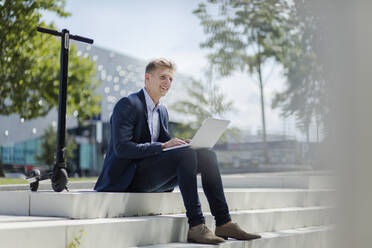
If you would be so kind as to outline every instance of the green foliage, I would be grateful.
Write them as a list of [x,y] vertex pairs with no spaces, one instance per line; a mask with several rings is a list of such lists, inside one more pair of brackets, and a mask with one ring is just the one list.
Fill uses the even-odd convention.
[[228,101],[225,101],[225,95],[219,92],[219,88],[215,85],[208,86],[200,81],[192,80],[191,85],[186,88],[187,92],[190,99],[186,100],[182,100],[173,105],[172,109],[180,113],[187,114],[193,117],[195,125],[200,126],[203,120],[209,117],[216,116],[221,116],[232,108],[232,102]]
[[210,62],[217,68],[221,75],[229,75],[234,71],[239,70],[243,72],[258,73],[263,63],[270,58],[274,58],[280,61],[282,48],[286,41],[285,36],[288,31],[288,12],[289,8],[286,0],[247,0],[243,1],[237,0],[207,0],[206,3],[200,3],[197,9],[193,12],[200,20],[205,32],[209,36],[205,42],[201,44],[202,48],[212,49],[208,57]]
[[259,82],[261,111],[265,162],[269,163],[268,151],[266,140],[266,128],[263,79],[262,68],[266,61],[273,59],[280,63],[282,56],[282,48],[286,46],[286,34],[290,31],[289,18],[289,6],[287,0],[207,0],[199,4],[198,8],[193,12],[200,20],[205,32],[209,36],[205,42],[200,46],[210,50],[208,58],[212,65],[215,66],[221,75],[226,76],[231,74],[235,71],[247,72],[252,76],[256,76]]
[[82,229],[81,229],[78,234],[74,237],[73,241],[72,241],[68,244],[67,248],[76,248],[80,247],[80,246],[82,242],[81,240],[82,240],[87,233]]
[[[174,137],[186,139],[191,139],[196,130],[195,127],[193,128],[194,125],[190,123],[176,123],[172,126],[171,131],[171,135]],[[171,107],[172,109],[174,108],[172,107]]]
[[[192,138],[196,131],[202,124],[205,119],[210,117],[221,118],[228,112],[233,110],[233,106],[231,101],[226,101],[225,96],[219,89],[217,85],[212,84],[208,85],[196,80],[192,80],[192,82],[186,89],[188,94],[188,99],[181,100],[174,104],[171,109],[179,113],[192,118],[191,122],[184,124],[182,124],[175,128],[173,133],[176,137],[180,137],[188,139]],[[237,141],[239,138],[239,129],[235,128],[229,128],[221,138],[219,142],[226,142],[229,137]]]
[[5,177],[5,175],[3,169],[1,158],[2,158],[2,149],[0,146],[0,177]]
[[0,177],[4,177],[5,175],[3,169],[2,163],[0,159]]
[[314,120],[317,127],[323,123],[327,110],[326,106],[325,81],[323,75],[322,67],[317,57],[317,43],[321,38],[317,33],[319,21],[307,11],[306,2],[295,1],[290,14],[292,22],[292,32],[288,39],[288,44],[283,52],[282,63],[285,69],[285,76],[287,77],[286,88],[281,92],[276,94],[272,104],[272,108],[281,108],[283,116],[295,116],[298,122],[298,126],[306,135],[309,141],[309,129],[310,125]]
[[[53,127],[49,126],[44,132],[42,136],[41,153],[42,154],[36,154],[35,156],[35,160],[39,162],[47,165],[52,166],[55,164],[55,159],[57,143],[57,134]],[[73,138],[67,135],[66,136],[66,144],[65,157],[67,162],[69,158],[71,160],[74,156],[74,151],[77,147],[77,145]]]
[[[52,24],[48,25],[40,21],[41,16],[40,11],[49,11],[57,13],[61,18],[70,15],[64,11],[65,0],[32,0],[28,1],[16,0],[13,1],[1,1],[0,6],[0,55],[0,115],[9,115],[15,112],[26,119],[31,119],[46,115],[52,108],[58,104],[58,96],[60,61],[60,39],[50,35],[37,32],[35,27],[40,26],[55,29]],[[87,58],[81,58],[77,56],[75,47],[70,45],[69,63],[67,111],[69,115],[77,109],[79,123],[88,117],[100,113],[100,97],[92,93],[99,83],[93,80],[95,74],[94,63]]]

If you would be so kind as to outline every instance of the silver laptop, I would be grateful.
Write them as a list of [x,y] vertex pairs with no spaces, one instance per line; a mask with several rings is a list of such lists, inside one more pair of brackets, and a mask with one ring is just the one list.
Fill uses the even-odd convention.
[[166,148],[162,151],[166,151],[190,146],[193,148],[212,148],[217,142],[220,137],[226,129],[228,125],[231,122],[228,120],[224,120],[212,118],[207,118],[209,119],[204,120],[202,126],[199,128],[189,144],[185,144],[172,147]]

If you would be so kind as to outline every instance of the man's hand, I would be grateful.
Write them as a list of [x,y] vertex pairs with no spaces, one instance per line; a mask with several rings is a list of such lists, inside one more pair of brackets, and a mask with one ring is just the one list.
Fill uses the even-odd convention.
[[174,138],[162,144],[162,149],[168,148],[171,147],[180,145],[190,143],[186,141],[178,138]]

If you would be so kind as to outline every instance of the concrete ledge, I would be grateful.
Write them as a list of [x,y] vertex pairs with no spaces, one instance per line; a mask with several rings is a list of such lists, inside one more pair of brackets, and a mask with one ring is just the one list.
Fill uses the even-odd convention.
[[[0,192],[0,199],[3,204],[0,205],[0,214],[17,215],[46,216],[62,217],[76,219],[134,216],[138,216],[185,213],[185,210],[182,197],[179,191],[168,193],[103,193],[88,191],[65,192],[59,193],[44,191],[37,192]],[[225,194],[230,210],[241,210],[274,208],[297,207],[332,205],[332,196],[334,192],[330,190],[279,189],[226,189]],[[200,188],[199,193],[203,211],[208,212],[210,211],[208,202],[202,190]]]
[[[94,181],[83,181],[81,182],[68,182],[67,188],[71,189],[93,189],[94,186],[96,182]],[[30,191],[30,187],[29,184],[13,184],[11,185],[0,185],[0,192],[3,191]],[[51,186],[51,182],[50,180],[46,180],[41,182],[40,182],[38,190],[53,190]]]
[[[81,244],[79,248],[107,247],[107,242],[110,241],[110,248],[134,246],[139,246],[159,244],[165,244],[175,242],[185,242],[188,228],[187,220],[184,214],[170,215],[120,218],[95,219],[89,220],[63,220],[5,223],[0,223],[0,239],[2,242],[2,246],[9,248],[18,247],[36,247],[40,248],[45,247],[66,247],[77,239]],[[276,209],[233,211],[231,215],[234,222],[238,222],[243,229],[252,232],[264,232],[300,228],[308,226],[316,226],[327,225],[331,223],[331,209],[326,207],[312,207],[310,208],[294,208]],[[214,223],[213,218],[209,213],[205,215],[206,219],[206,224],[213,230]]]
[[0,214],[17,215],[23,215],[25,216],[30,215],[30,200],[29,193],[27,192],[12,192],[6,191],[8,192],[0,192]]
[[61,226],[51,225],[44,225],[42,229],[37,225],[33,225],[34,222],[30,222],[29,225],[25,226],[19,223],[10,223],[5,224],[10,227],[6,229],[0,227],[0,233],[1,247],[12,248],[18,248],[22,247],[33,248],[51,247],[56,248],[66,248],[66,227],[62,225]]
[[[292,188],[315,189],[326,189],[333,188],[333,178],[330,172],[314,171],[308,172],[291,172],[269,173],[256,173],[234,174],[222,174],[222,180],[225,188]],[[82,182],[68,182],[68,189],[93,189],[96,181],[84,181]],[[17,185],[0,185],[0,191],[29,190],[29,184],[19,184]],[[52,190],[50,180],[40,182],[39,190]],[[198,184],[201,188],[201,178],[199,174],[198,179]]]
[[[141,248],[208,248],[212,247],[235,248],[315,248],[313,247],[322,248],[329,248],[332,241],[333,234],[332,230],[333,228],[329,226],[316,226],[314,227],[310,227],[294,229],[284,230],[277,232],[271,232],[259,233],[263,237],[260,239],[249,241],[240,241],[231,239],[221,244],[216,246],[200,244],[185,243],[171,243],[158,245],[146,246],[141,246]],[[134,248],[140,246],[135,246]]]
[[[314,189],[327,189],[334,188],[333,183],[333,177],[329,175],[314,175],[310,174],[290,173],[257,173],[251,174],[238,174],[224,175],[222,176],[223,184],[225,188],[291,188]],[[198,185],[201,186],[201,179],[202,178],[198,177]]]
[[5,215],[0,215],[0,223],[4,223],[21,222],[26,222],[43,221],[60,220],[64,220],[65,218],[47,217],[43,217],[27,216],[23,216]]

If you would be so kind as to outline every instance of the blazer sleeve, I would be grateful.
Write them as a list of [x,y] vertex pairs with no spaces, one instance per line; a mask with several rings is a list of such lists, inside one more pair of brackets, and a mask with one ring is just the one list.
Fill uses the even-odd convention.
[[113,145],[115,155],[120,158],[127,159],[139,159],[154,155],[160,154],[162,152],[161,143],[160,142],[146,143],[139,144],[132,141],[134,129],[134,126],[136,122],[136,113],[135,109],[130,102],[128,98],[123,98],[115,107],[112,116],[111,122]]

